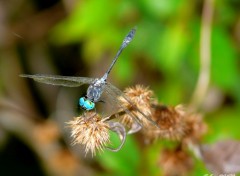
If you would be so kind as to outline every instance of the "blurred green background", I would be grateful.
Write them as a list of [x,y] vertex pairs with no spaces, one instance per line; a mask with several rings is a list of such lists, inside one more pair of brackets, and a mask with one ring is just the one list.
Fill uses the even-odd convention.
[[[161,167],[158,163],[158,158],[165,143],[160,141],[149,147],[142,147],[135,136],[129,136],[123,149],[118,154],[105,151],[95,158],[85,157],[79,146],[71,147],[69,143],[69,129],[65,128],[64,122],[71,119],[71,115],[57,112],[60,106],[64,108],[68,106],[76,110],[78,97],[84,94],[84,91],[77,89],[59,88],[40,84],[18,77],[21,73],[32,74],[40,73],[75,76],[100,77],[109,66],[123,39],[130,29],[137,25],[137,31],[134,39],[123,52],[110,75],[110,81],[121,89],[137,84],[142,84],[148,86],[154,91],[160,102],[167,105],[189,104],[198,78],[200,63],[200,35],[203,1],[177,0],[144,0],[134,1],[124,0],[120,1],[102,0],[13,0],[5,1],[1,0],[0,5],[0,166],[0,175],[76,175],[75,169],[79,175],[161,175]],[[240,107],[240,1],[236,0],[219,0],[214,3],[214,15],[212,24],[211,49],[211,69],[209,89],[200,111],[205,114],[205,119],[209,126],[209,132],[202,141],[209,143],[226,138],[239,139]],[[201,175],[208,173],[201,161],[197,161],[197,165],[190,175]]]

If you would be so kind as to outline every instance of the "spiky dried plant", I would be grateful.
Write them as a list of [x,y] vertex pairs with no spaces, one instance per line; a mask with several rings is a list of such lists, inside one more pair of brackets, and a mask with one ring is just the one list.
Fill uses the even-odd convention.
[[[149,90],[149,88],[141,85],[135,85],[137,86],[126,88],[124,91],[124,93],[125,97],[120,97],[119,96],[119,100],[123,107],[135,114],[135,115],[142,124],[142,126],[147,126],[151,124],[149,122],[143,115],[150,117],[152,116],[151,105],[154,101],[156,101],[153,97],[153,91]],[[130,127],[132,126],[134,122],[132,117],[129,114],[125,113],[120,118],[121,123],[125,124],[126,126]],[[127,102],[126,97],[131,101],[131,105],[128,100]],[[144,114],[142,114],[136,109],[138,109]]]
[[174,107],[168,107],[163,105],[157,104],[153,104],[152,107],[152,117],[159,127],[159,129],[148,129],[144,131],[144,133],[145,137],[149,140],[155,140],[160,138],[161,139],[162,138],[170,140],[180,140],[185,135],[187,128],[185,121],[185,113],[182,109],[181,105]]
[[[164,139],[178,142],[179,147],[174,150],[165,149],[160,157],[162,167],[165,175],[183,175],[192,169],[193,161],[187,150],[192,147],[192,144],[199,144],[202,137],[207,131],[207,127],[203,120],[201,115],[189,111],[186,107],[182,105],[172,106],[166,106],[159,103],[153,97],[153,92],[147,88],[145,88],[142,86],[134,86],[136,87],[129,88],[124,91],[125,95],[133,102],[135,106],[141,110],[145,114],[146,114],[157,124],[158,128],[156,128],[152,125],[148,125],[151,124],[137,112],[135,112],[143,123],[142,134],[143,134],[145,143],[149,143],[156,140],[160,139]],[[123,99],[119,99],[125,107],[134,112],[134,108],[130,105]],[[129,117],[127,115],[123,116],[123,117],[126,122]],[[131,122],[130,120],[127,122]]]
[[159,161],[159,165],[162,169],[163,171],[163,175],[167,176],[171,176],[175,175],[180,176],[184,176],[188,174],[193,168],[194,161],[190,154],[185,151],[180,147],[172,150],[168,149],[164,149],[161,153]]
[[[121,109],[110,116],[102,118],[101,116],[95,112],[87,112],[83,115],[75,118],[67,124],[72,128],[71,136],[73,137],[73,144],[81,144],[85,146],[85,153],[91,152],[94,156],[98,150],[108,149],[114,151],[119,151],[124,144],[126,136],[126,131],[134,126],[134,118],[126,112],[134,113],[141,125],[144,142],[150,143],[159,139],[164,139],[178,142],[179,147],[174,150],[164,149],[160,158],[162,167],[167,175],[172,175],[176,173],[187,173],[188,170],[191,170],[193,161],[187,151],[190,145],[199,143],[202,137],[206,133],[207,127],[203,120],[201,115],[190,112],[183,105],[171,106],[165,106],[157,102],[156,98],[154,98],[154,93],[149,88],[139,85],[126,89],[123,96],[118,98],[121,104]],[[117,133],[121,141],[121,145],[116,149],[112,149],[107,146],[110,142],[109,135],[110,130]],[[148,119],[149,118],[156,123],[155,127]],[[127,112],[123,110],[127,108]],[[172,171],[171,168],[175,168]],[[145,116],[149,117],[145,118]]]
[[[147,87],[140,85],[135,85],[137,86],[125,89],[124,94],[131,102],[131,104],[123,97],[119,97],[120,103],[127,109],[136,115],[142,123],[143,129],[143,133],[146,139],[151,141],[153,140],[160,139],[165,138],[163,139],[175,140],[179,141],[186,137],[190,138],[194,136],[199,139],[206,131],[206,126],[198,114],[189,113],[187,109],[182,105],[178,105],[174,107],[170,106],[166,106],[159,103],[157,101],[154,97],[154,93]],[[124,113],[119,120],[124,124],[130,127],[133,123],[133,118],[126,113]],[[159,128],[157,128],[150,123],[146,118],[134,108],[134,106],[142,112],[147,116],[151,118],[157,124]]]
[[[85,153],[91,152],[93,157],[95,155],[97,151],[102,151],[105,149],[115,152],[119,151],[123,146],[125,142],[126,136],[126,131],[124,127],[121,123],[114,121],[112,121],[111,116],[110,116],[103,118],[98,114],[95,112],[88,111],[81,116],[75,118],[67,123],[68,127],[71,128],[71,136],[73,139],[72,145],[80,144],[84,146],[85,148]],[[111,131],[117,134],[118,135],[121,142],[119,146],[116,148],[109,147],[108,145],[110,145],[110,140],[109,131]],[[111,115],[114,116],[116,115]]]
[[72,145],[79,144],[81,144],[85,146],[85,153],[88,153],[89,151],[94,155],[96,154],[96,150],[103,150],[104,147],[110,142],[109,138],[109,124],[104,121],[99,115],[94,112],[87,112],[83,115],[78,117],[76,117],[71,121],[67,122],[68,126],[72,129],[71,134],[71,135],[73,139]]

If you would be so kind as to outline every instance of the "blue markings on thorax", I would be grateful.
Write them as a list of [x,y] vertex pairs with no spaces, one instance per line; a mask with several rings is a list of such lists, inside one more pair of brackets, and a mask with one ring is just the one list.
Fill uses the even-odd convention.
[[94,109],[95,105],[95,103],[90,100],[85,98],[86,97],[81,97],[79,100],[79,104],[82,108],[86,110],[90,110]]

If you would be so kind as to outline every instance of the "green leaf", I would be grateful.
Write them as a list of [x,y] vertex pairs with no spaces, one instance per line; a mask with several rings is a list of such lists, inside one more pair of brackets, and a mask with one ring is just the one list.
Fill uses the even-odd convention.
[[240,111],[236,109],[229,109],[225,108],[215,114],[209,115],[209,116],[206,120],[208,124],[209,128],[208,133],[206,137],[206,141],[211,142],[217,141],[221,139],[232,138],[237,139],[235,138],[240,139],[239,127],[240,121],[239,115]]
[[54,43],[65,43],[74,42],[78,41],[80,37],[85,37],[91,34],[101,34],[107,26],[112,26],[110,25],[116,14],[115,9],[117,5],[111,1],[107,0],[97,1],[99,0],[91,0],[87,1],[82,1],[76,5],[76,6],[74,10],[66,20],[62,22],[57,26],[53,29],[51,38]]
[[124,83],[128,83],[133,79],[135,71],[133,63],[131,62],[131,58],[124,54],[122,55],[124,56],[120,56],[124,58],[119,59],[119,60],[117,64],[118,65],[116,69],[113,70],[117,75],[119,82]]
[[219,86],[226,89],[231,87],[235,85],[235,83],[239,81],[239,79],[237,76],[237,60],[236,53],[226,30],[222,28],[218,27],[213,28],[212,39],[212,61],[211,65],[212,75],[212,81]]
[[177,9],[182,2],[183,1],[175,0],[167,0],[169,1],[163,0],[150,0],[152,1],[146,0],[142,0],[141,3],[143,9],[153,16],[158,17],[165,17],[176,13]]
[[[101,165],[111,173],[110,175],[119,175],[130,176],[135,175],[138,171],[139,164],[140,160],[140,152],[134,140],[131,136],[127,136],[126,141],[126,142],[123,147],[119,152],[113,152],[105,150],[104,153],[101,154],[97,156],[97,159]],[[111,141],[111,142],[115,143],[119,140],[117,136],[114,136]]]
[[159,40],[158,48],[160,49],[156,50],[159,52],[159,66],[168,70],[176,70],[178,69],[175,69],[179,67],[182,60],[182,55],[183,55],[186,44],[186,40],[187,38],[186,34],[185,34],[181,24],[177,24],[172,26],[167,30],[165,30],[163,35],[160,41]]

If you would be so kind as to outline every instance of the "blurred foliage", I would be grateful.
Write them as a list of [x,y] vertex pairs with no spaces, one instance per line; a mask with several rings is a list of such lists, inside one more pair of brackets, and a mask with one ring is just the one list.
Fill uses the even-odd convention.
[[[2,26],[0,30],[0,74],[0,94],[1,102],[14,102],[15,106],[22,108],[26,111],[37,114],[42,119],[51,118],[59,92],[58,88],[52,88],[18,78],[19,73],[46,73],[68,75],[93,76],[97,77],[104,73],[118,49],[123,38],[132,27],[137,26],[137,32],[133,41],[123,53],[111,73],[110,80],[121,89],[138,83],[146,85],[153,89],[160,102],[167,105],[188,104],[196,84],[199,72],[199,45],[202,7],[203,1],[177,0],[141,0],[137,1],[85,0],[53,0],[49,1],[31,0],[22,0],[15,4],[11,0],[7,2],[0,2],[0,20]],[[219,0],[214,3],[214,18],[212,28],[211,49],[212,53],[210,90],[213,94],[217,92],[217,96],[206,97],[207,108],[202,110],[209,125],[209,133],[203,141],[211,143],[224,138],[231,138],[240,139],[239,123],[240,103],[240,15],[240,0]],[[93,159],[97,166],[91,163],[88,165],[99,175],[159,175],[162,167],[157,164],[162,147],[167,145],[160,141],[150,147],[142,146],[139,139],[132,136],[127,138],[127,142],[121,151],[117,153],[105,151]],[[14,145],[14,142],[7,142],[7,138],[12,138],[6,132],[6,127],[0,123],[1,164],[6,160],[5,165],[0,165],[0,175],[6,175],[6,168],[11,169],[12,165],[18,165],[18,155],[9,158],[4,152],[12,152],[6,146]],[[202,175],[207,173],[204,164],[199,161],[191,175]],[[38,175],[33,172],[20,171],[26,175]],[[1,105],[1,118],[5,117],[3,113],[6,109]],[[26,83],[30,86],[31,92],[26,93]],[[82,162],[86,161],[86,166],[89,159],[82,157]],[[25,170],[29,169],[28,162],[26,162]],[[13,161],[7,167],[9,160]],[[75,96],[80,96],[78,91]],[[16,144],[16,149],[20,146]],[[20,147],[19,152],[23,151]]]

